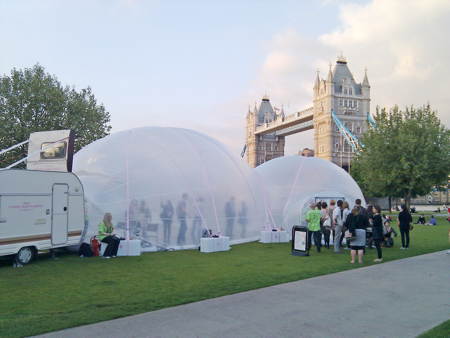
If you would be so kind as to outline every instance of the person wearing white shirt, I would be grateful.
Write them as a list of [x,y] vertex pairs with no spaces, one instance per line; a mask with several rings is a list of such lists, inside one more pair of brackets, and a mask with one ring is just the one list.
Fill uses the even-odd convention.
[[349,212],[348,208],[344,208],[343,201],[338,199],[337,203],[337,207],[334,209],[333,214],[334,234],[335,232],[334,239],[334,251],[335,253],[339,253],[341,252],[340,248],[343,226],[349,213]]

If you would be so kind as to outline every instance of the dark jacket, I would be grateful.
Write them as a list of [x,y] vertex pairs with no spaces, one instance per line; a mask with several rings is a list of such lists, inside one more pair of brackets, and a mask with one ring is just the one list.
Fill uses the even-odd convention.
[[360,214],[356,215],[357,216],[350,214],[352,215],[349,222],[349,230],[354,231],[352,230],[359,229],[364,229],[364,230],[369,226],[368,217],[365,215]]
[[383,239],[384,237],[384,232],[382,218],[380,214],[376,214],[373,218],[372,233],[373,239]]
[[409,230],[410,228],[410,223],[412,222],[412,218],[410,213],[408,211],[404,210],[400,212],[398,217],[400,230],[404,230],[402,231]]

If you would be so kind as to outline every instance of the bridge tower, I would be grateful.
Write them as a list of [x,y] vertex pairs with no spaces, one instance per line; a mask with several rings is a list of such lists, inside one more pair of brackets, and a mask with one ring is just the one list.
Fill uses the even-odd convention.
[[284,156],[285,136],[277,136],[276,133],[272,133],[260,135],[255,134],[256,128],[265,124],[284,118],[284,113],[283,109],[277,114],[271,104],[268,96],[266,94],[262,99],[259,107],[255,106],[253,110],[249,109],[246,119],[246,123],[247,127],[246,132],[247,158],[247,162],[251,167],[255,167],[274,158]]
[[337,60],[333,70],[331,65],[326,79],[321,79],[318,72],[313,89],[314,93],[313,102],[314,116],[313,120],[315,133],[314,132],[315,156],[331,161],[348,171],[354,154],[353,150],[340,133],[332,119],[331,112],[334,111],[337,116],[343,123],[355,136],[359,137],[368,129],[367,119],[367,115],[370,111],[370,87],[366,72],[362,83],[356,83],[344,57],[340,56]]

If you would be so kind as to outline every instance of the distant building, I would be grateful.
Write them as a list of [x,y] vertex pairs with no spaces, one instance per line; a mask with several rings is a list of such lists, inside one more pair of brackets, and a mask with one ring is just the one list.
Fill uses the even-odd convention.
[[342,56],[338,58],[333,70],[331,69],[331,65],[326,79],[320,79],[318,73],[314,85],[314,126],[315,156],[331,161],[348,171],[351,161],[354,156],[352,148],[345,140],[338,130],[332,119],[331,112],[334,111],[336,115],[350,132],[359,138],[368,129],[367,115],[370,111],[370,86],[366,72],[362,83],[356,83],[347,65],[346,59]]
[[[246,142],[247,150],[247,162],[251,167],[255,167],[273,158],[284,156],[285,136],[310,129],[314,129],[314,150],[308,149],[313,152],[313,156],[329,160],[348,171],[354,152],[352,147],[347,143],[335,124],[331,114],[333,112],[350,132],[358,138],[368,129],[367,116],[370,111],[370,87],[366,71],[362,83],[357,83],[349,69],[345,57],[339,56],[333,69],[331,65],[326,79],[321,79],[317,73],[313,88],[313,106],[302,111],[286,116],[283,110],[276,114],[271,104],[268,97],[264,96],[259,107],[255,106],[253,110],[249,109],[247,116]],[[302,156],[311,156],[309,151],[307,155]]]
[[277,114],[271,104],[267,94],[262,99],[262,100],[258,108],[256,104],[253,110],[249,110],[247,116],[247,128],[246,133],[247,143],[247,162],[251,167],[255,167],[274,158],[284,156],[285,136],[276,136],[275,133],[260,135],[255,135],[254,132],[256,127],[265,123],[284,118],[284,113],[283,109]]

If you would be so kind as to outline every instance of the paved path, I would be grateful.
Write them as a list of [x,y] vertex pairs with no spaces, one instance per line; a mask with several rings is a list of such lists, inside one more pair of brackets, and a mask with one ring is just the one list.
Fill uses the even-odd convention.
[[114,320],[51,333],[41,337],[168,337],[172,338],[205,337],[247,337],[414,337],[450,318],[450,254],[442,251],[434,253],[328,275],[198,302]]

